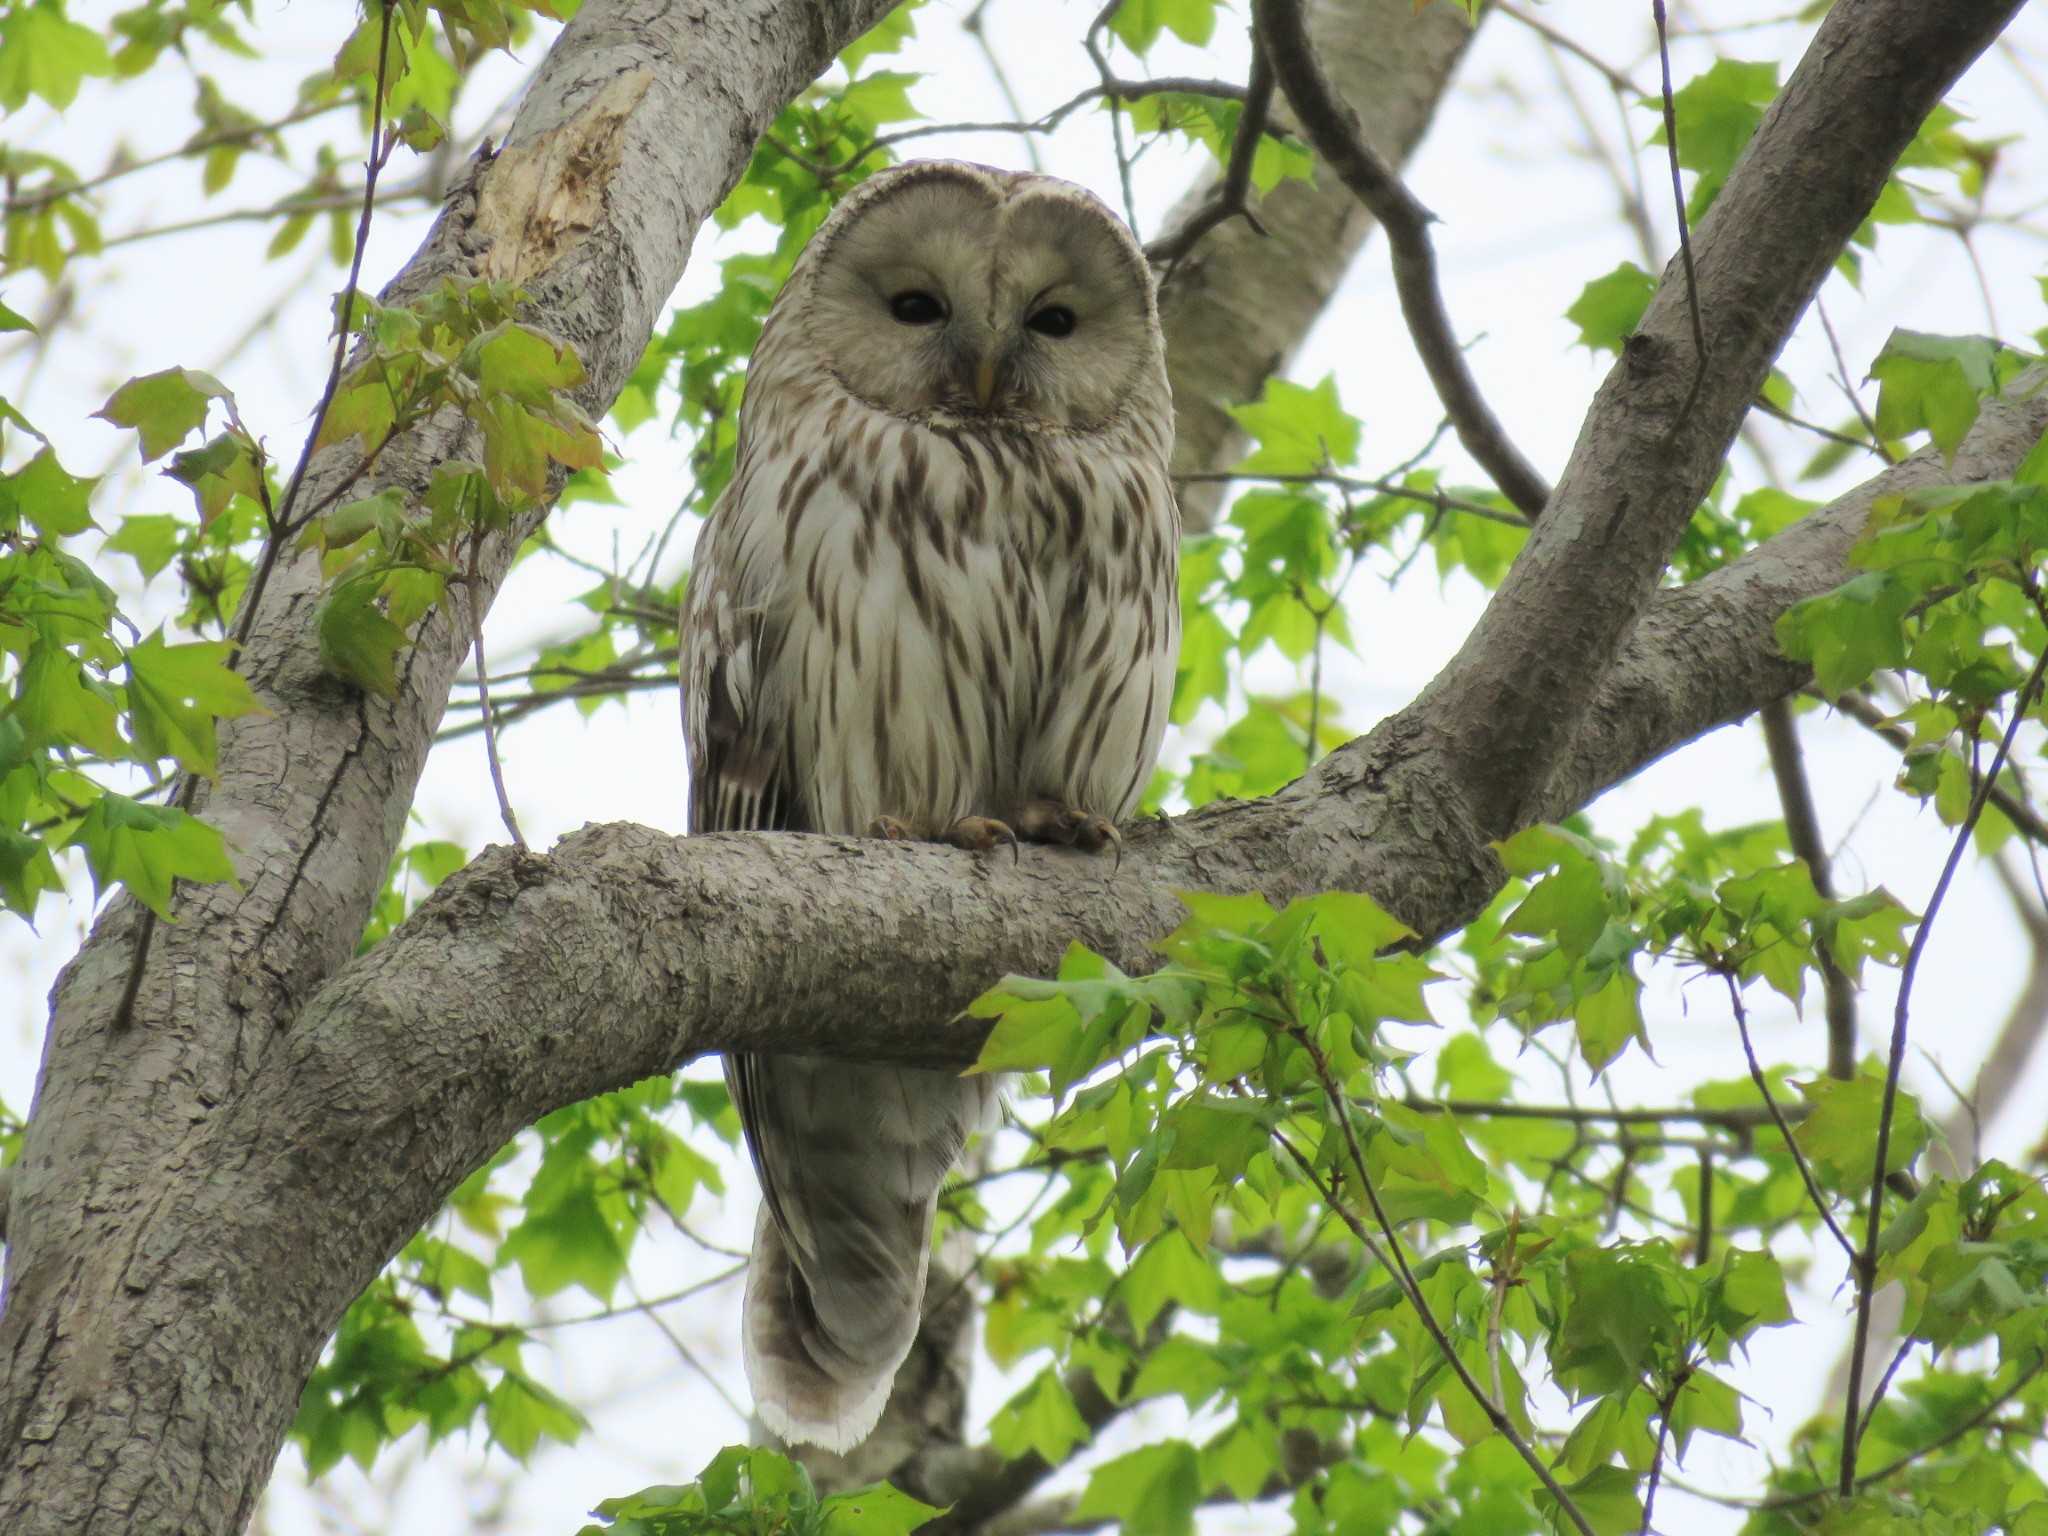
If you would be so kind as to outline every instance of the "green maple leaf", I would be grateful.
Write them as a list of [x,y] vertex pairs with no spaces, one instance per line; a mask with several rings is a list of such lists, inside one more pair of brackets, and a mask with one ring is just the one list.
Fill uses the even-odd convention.
[[183,879],[202,882],[235,881],[235,874],[219,830],[176,808],[145,805],[109,791],[93,803],[69,842],[83,849],[99,896],[116,883],[124,886],[166,921],[172,920],[170,905],[173,880]]
[[183,769],[213,777],[217,770],[216,719],[238,717],[261,708],[245,680],[226,663],[231,648],[227,642],[166,643],[161,628],[126,653],[129,671],[128,700],[136,746],[149,757],[173,756]]
[[119,387],[95,415],[116,425],[137,429],[143,462],[152,462],[181,442],[204,422],[210,399],[233,400],[230,391],[214,376],[197,370],[174,368],[130,379]]

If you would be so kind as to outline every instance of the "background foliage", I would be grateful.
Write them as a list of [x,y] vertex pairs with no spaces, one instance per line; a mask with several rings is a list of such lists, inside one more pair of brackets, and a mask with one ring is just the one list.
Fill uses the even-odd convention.
[[[1486,915],[1429,950],[1364,895],[1336,893],[1273,910],[1258,897],[1193,897],[1153,976],[1129,977],[1076,948],[1055,979],[1009,978],[975,1008],[995,1022],[983,1066],[1028,1074],[984,1170],[948,1194],[942,1228],[971,1234],[985,1315],[988,1444],[1057,1469],[1042,1528],[1518,1531],[1643,1529],[1718,1440],[1760,1450],[1705,1490],[1743,1530],[2048,1531],[2039,1438],[2048,1401],[2048,1210],[2035,1153],[1990,1160],[1883,1046],[1885,1019],[1828,1052],[1781,1029],[1759,1056],[1751,1016],[1890,993],[1903,1022],[1984,1003],[1910,990],[1937,913],[1917,866],[1837,886],[1800,813],[1736,826],[1678,804],[1622,834],[1598,815],[1522,833],[1499,850],[1512,879]],[[671,685],[690,532],[728,480],[747,355],[793,258],[844,191],[940,129],[920,106],[949,18],[906,4],[778,119],[723,209],[718,269],[678,305],[604,424],[575,410],[575,355],[521,323],[517,291],[485,284],[387,307],[357,284],[372,223],[436,200],[573,0],[404,0],[332,28],[283,109],[252,110],[252,72],[276,58],[256,5],[158,0],[103,17],[45,0],[0,17],[0,107],[30,126],[3,156],[6,388],[0,430],[0,903],[39,925],[120,885],[172,920],[178,882],[233,878],[221,832],[190,813],[189,785],[215,771],[217,724],[258,706],[235,668],[239,616],[274,560],[309,547],[326,563],[323,654],[354,687],[393,690],[415,620],[460,585],[474,536],[570,474],[559,514],[528,549],[529,592],[573,593],[486,670],[510,745]],[[731,1342],[690,1310],[738,1271],[715,1236],[738,1127],[718,1081],[698,1071],[560,1110],[474,1175],[352,1310],[304,1394],[293,1441],[315,1492],[291,1508],[345,1526],[317,1489],[352,1462],[351,1500],[402,1495],[421,1445],[467,1441],[475,1497],[549,1445],[578,1443],[605,1391],[575,1369],[610,1320],[647,1319],[691,1369]],[[1176,742],[1148,797],[1166,810],[1272,791],[1369,722],[1355,678],[1374,588],[1477,593],[1497,584],[1526,535],[1519,513],[1438,440],[1400,451],[1330,375],[1276,380],[1234,413],[1251,441],[1223,515],[1184,547]],[[2048,444],[2012,477],[1880,502],[1842,590],[1786,614],[1780,643],[1815,667],[1816,694],[1895,739],[1895,793],[1922,804],[1963,867],[2033,858],[2044,831],[2025,772],[2041,755]],[[1926,443],[1951,455],[1987,397],[2039,363],[2041,298],[1984,285],[1986,335],[1924,334],[1909,305],[1867,364],[1772,376],[1751,439],[1696,514],[1673,575],[1694,580],[1785,527],[1840,485]],[[308,421],[239,384],[263,317],[205,368],[164,353],[75,409],[90,328],[129,247],[240,223],[260,229],[267,263],[307,263],[285,289],[341,290]],[[1899,241],[1931,235],[1964,274],[1996,240],[2038,269],[2027,144],[1949,108],[1928,121],[1839,267],[1851,303]],[[596,1515],[606,1531],[910,1531],[931,1511],[894,1491],[818,1495],[801,1469],[691,1425],[653,1487],[621,1471]],[[1673,100],[1689,217],[1701,217],[1781,84],[1779,57],[1694,26]],[[1872,1276],[1904,1299],[1853,1447],[1838,1408],[1795,1423],[1758,1367],[1784,1329],[1836,1329]],[[299,504],[305,453],[353,435],[366,451],[443,407],[479,424],[482,462],[446,464],[420,507],[383,492]],[[1126,73],[1242,75],[1242,17],[1211,0],[1126,0],[1090,35]],[[1188,89],[1109,104],[1096,92],[1056,103],[1059,127],[1186,167],[1231,154],[1240,103]],[[1559,317],[1592,355],[1617,352],[1655,289],[1661,210],[1617,162],[1616,190],[1644,248],[1584,280]],[[99,161],[66,153],[71,108],[170,90],[190,100],[184,140]],[[373,945],[490,833],[423,835],[400,852],[362,943]],[[1661,103],[1606,66],[1622,129],[1585,129],[1584,153],[1642,148],[1637,175],[1661,167]],[[662,428],[688,473],[654,504],[618,492]],[[1652,1056],[1677,1029],[1714,1031],[1718,1069],[1665,1079]],[[701,1262],[665,1295],[635,1285],[654,1239],[681,1234]],[[165,174],[185,215],[114,228],[130,187]],[[1285,136],[1260,143],[1254,186],[1307,175],[1308,151]],[[609,506],[638,549],[592,539],[580,519]],[[479,688],[450,717],[451,740],[482,723]],[[2039,872],[2011,890],[2038,929]],[[1036,104],[1038,62],[1008,60]],[[1085,64],[1079,15],[1059,44]]]

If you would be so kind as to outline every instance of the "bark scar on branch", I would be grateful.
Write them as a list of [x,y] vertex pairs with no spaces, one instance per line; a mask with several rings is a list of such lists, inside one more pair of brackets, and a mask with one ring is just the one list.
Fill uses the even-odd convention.
[[654,82],[654,70],[644,65],[617,75],[568,120],[530,140],[503,148],[480,177],[473,228],[487,243],[479,262],[479,273],[487,280],[521,283],[552,266],[602,221],[604,193],[621,159],[627,121]]

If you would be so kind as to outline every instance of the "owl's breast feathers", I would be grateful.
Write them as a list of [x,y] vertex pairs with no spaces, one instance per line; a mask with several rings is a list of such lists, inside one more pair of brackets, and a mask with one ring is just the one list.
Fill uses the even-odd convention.
[[903,421],[841,396],[822,412],[823,434],[796,455],[760,455],[742,467],[732,489],[761,513],[716,530],[714,557],[759,580],[750,669],[762,718],[784,720],[795,794],[816,830],[859,834],[883,814],[943,827],[966,813],[1002,815],[1027,797],[1047,796],[1119,819],[1137,802],[1165,727],[1178,641],[1177,519],[1163,455],[1135,429],[1086,434],[1009,429],[1002,421],[957,428]]

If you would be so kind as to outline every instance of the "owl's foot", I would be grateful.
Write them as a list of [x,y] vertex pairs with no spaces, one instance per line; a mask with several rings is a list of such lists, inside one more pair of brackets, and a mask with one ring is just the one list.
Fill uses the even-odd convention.
[[1118,868],[1121,860],[1121,838],[1114,824],[1106,817],[1049,799],[1027,801],[1014,813],[1013,822],[1018,836],[1029,841],[1073,847],[1088,852],[1096,852],[1106,847],[1114,847]]
[[[1004,844],[1011,847],[1015,857],[1019,838],[1009,825],[996,818],[970,815],[959,818],[949,829],[931,836],[929,840],[946,844],[966,851],[985,852]],[[905,820],[885,815],[875,819],[868,828],[869,835],[888,840],[920,840],[919,835]]]
[[1013,849],[1013,862],[1017,856],[1019,838],[1009,825],[997,818],[969,815],[958,819],[950,829],[934,839],[968,851],[984,852],[1005,843]]

